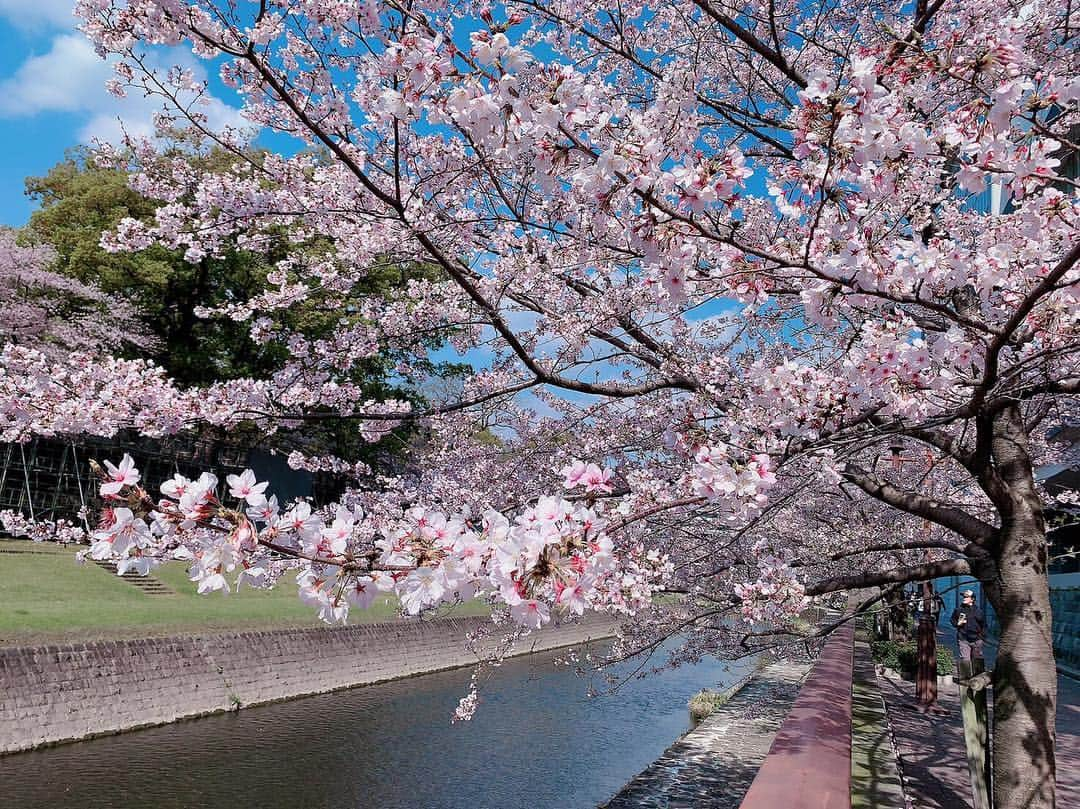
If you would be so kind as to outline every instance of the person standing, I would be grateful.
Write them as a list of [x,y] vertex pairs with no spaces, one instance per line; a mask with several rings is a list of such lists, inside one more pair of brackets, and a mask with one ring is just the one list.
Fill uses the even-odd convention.
[[962,603],[953,613],[951,617],[951,625],[956,627],[960,659],[968,661],[983,657],[983,643],[985,635],[986,625],[981,611],[975,603],[975,593],[971,590],[965,590],[962,595]]

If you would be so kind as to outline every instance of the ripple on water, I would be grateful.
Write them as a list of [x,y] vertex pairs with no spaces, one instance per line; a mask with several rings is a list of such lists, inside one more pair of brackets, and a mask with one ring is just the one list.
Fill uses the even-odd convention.
[[545,653],[507,661],[482,688],[480,708],[474,721],[452,725],[448,719],[467,686],[471,670],[463,669],[284,702],[0,759],[1,804],[10,809],[201,809],[549,809],[596,807],[662,753],[688,726],[687,700],[696,690],[735,681],[751,664],[727,664],[712,660],[627,683],[617,694],[587,698],[588,682],[567,668],[552,665],[558,653]]

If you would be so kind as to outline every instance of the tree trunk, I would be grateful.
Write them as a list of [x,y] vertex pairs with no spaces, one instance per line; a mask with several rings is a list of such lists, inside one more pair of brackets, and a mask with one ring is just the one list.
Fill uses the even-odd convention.
[[889,638],[896,641],[911,641],[910,618],[907,601],[902,587],[893,587],[888,590],[885,599],[888,606],[888,624]]
[[1052,641],[1045,524],[1028,454],[1027,439],[1019,413],[1013,409],[999,415],[994,424],[993,454],[998,473],[1007,490],[1006,502],[1000,503],[1002,523],[995,550],[997,573],[986,589],[1001,626],[994,675],[993,754],[994,806],[998,809],[1052,809],[1055,805],[1055,722],[1057,679]]

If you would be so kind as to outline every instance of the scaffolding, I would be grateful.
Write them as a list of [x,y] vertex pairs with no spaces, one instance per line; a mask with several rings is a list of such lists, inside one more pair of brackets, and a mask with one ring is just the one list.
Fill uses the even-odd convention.
[[130,435],[121,435],[114,439],[90,439],[70,440],[37,438],[25,443],[0,444],[0,510],[12,510],[36,520],[72,519],[85,507],[93,510],[99,502],[97,481],[92,478],[89,460],[118,462],[125,453],[130,454],[141,473],[141,484],[155,494],[161,482],[178,472],[187,476],[195,476],[210,468],[223,480],[225,475],[240,472],[246,465],[250,450],[248,446],[227,441],[203,438],[175,438],[156,440]]

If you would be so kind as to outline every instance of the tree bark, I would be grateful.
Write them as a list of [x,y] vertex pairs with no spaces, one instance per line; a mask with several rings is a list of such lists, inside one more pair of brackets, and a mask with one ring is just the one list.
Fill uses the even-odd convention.
[[907,602],[904,591],[901,587],[892,587],[887,593],[885,600],[888,605],[888,624],[889,638],[896,641],[910,641],[912,637],[910,626],[910,617]]
[[1052,809],[1055,805],[1055,718],[1057,694],[1057,678],[1052,639],[1045,522],[1031,467],[1026,434],[1018,409],[1013,407],[994,418],[992,449],[996,470],[1005,486],[1006,495],[999,504],[1002,522],[995,549],[997,573],[986,589],[1001,628],[994,674],[993,757],[994,806],[998,809]]

